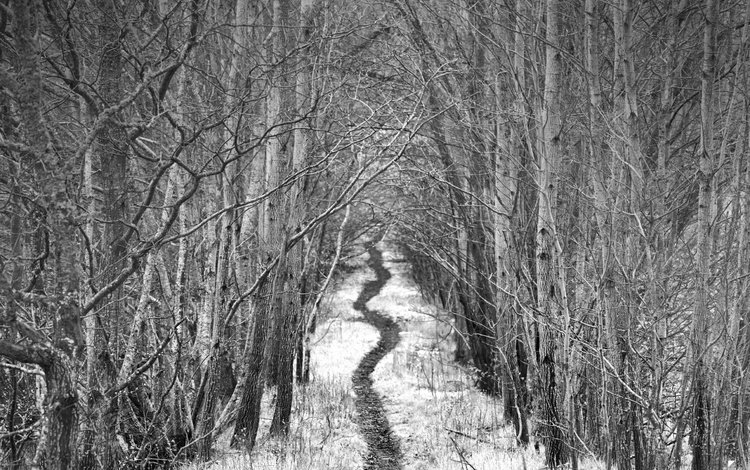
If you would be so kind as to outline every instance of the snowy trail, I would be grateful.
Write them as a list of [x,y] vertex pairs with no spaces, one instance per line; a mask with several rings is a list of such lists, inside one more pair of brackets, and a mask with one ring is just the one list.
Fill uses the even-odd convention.
[[394,436],[386,415],[381,398],[374,390],[371,375],[380,360],[397,346],[399,339],[400,328],[393,320],[366,307],[367,302],[377,295],[392,275],[383,265],[382,253],[374,247],[369,250],[370,258],[368,265],[376,272],[376,279],[366,283],[354,304],[354,308],[362,312],[366,321],[376,327],[380,333],[380,339],[376,346],[366,354],[354,372],[352,380],[357,397],[355,403],[359,418],[359,428],[368,447],[368,454],[364,460],[364,469],[400,469],[402,455],[398,439]]

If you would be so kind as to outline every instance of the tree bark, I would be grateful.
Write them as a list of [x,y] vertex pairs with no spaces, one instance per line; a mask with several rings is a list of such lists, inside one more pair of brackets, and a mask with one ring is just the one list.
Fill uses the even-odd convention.
[[[283,317],[277,297],[286,279],[286,257],[283,225],[284,201],[277,191],[265,200],[259,214],[260,238],[259,247],[262,261],[267,264],[278,254],[280,259],[272,279],[264,281],[255,297],[251,347],[249,351],[250,363],[247,373],[244,392],[239,405],[239,412],[232,442],[232,446],[243,446],[249,453],[253,449],[257,435],[260,416],[260,404],[265,386],[266,374],[271,370],[275,377],[279,370],[279,360],[271,360],[271,356],[279,357],[276,343],[267,341],[269,333],[278,339],[283,330]],[[265,143],[265,177],[264,184],[266,192],[278,186],[286,149],[281,145],[282,131],[279,127],[283,118],[283,74],[278,66],[268,70],[269,90],[266,102],[266,127],[276,129]],[[271,64],[285,57],[287,40],[288,0],[274,0],[272,4],[272,29],[270,33],[271,48],[269,57]]]
[[566,378],[562,373],[565,355],[558,350],[565,349],[557,332],[567,327],[560,310],[567,310],[560,286],[559,267],[561,253],[558,249],[556,219],[558,188],[558,178],[562,153],[561,93],[562,65],[560,34],[560,0],[546,0],[546,54],[544,88],[544,99],[541,111],[542,126],[537,176],[539,191],[537,230],[537,304],[540,317],[539,324],[541,395],[538,399],[541,419],[540,431],[545,447],[547,465],[553,468],[565,464],[570,458],[561,400],[565,392]]
[[696,301],[693,315],[690,350],[692,410],[691,418],[692,436],[691,444],[692,452],[692,469],[699,470],[714,468],[711,443],[712,433],[710,420],[713,406],[709,374],[710,365],[709,338],[710,330],[709,326],[710,316],[709,309],[712,243],[712,208],[715,202],[714,183],[713,92],[715,68],[716,42],[715,29],[718,16],[717,12],[718,4],[717,0],[706,0],[705,4],[701,90],[701,124],[698,177],[699,181],[698,206],[698,226],[696,270]]

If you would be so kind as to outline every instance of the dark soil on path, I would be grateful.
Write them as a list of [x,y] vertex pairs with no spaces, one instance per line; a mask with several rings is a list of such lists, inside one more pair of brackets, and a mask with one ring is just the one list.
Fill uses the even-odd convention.
[[375,271],[377,278],[365,284],[359,296],[352,306],[363,313],[365,321],[376,327],[380,333],[380,339],[376,346],[364,356],[353,375],[353,385],[357,396],[355,402],[359,418],[359,427],[368,447],[368,454],[365,458],[364,469],[401,469],[401,452],[398,440],[393,434],[386,416],[381,398],[374,390],[371,375],[379,361],[398,344],[400,328],[393,320],[375,311],[367,309],[366,305],[368,301],[377,295],[391,276],[390,272],[383,266],[381,252],[374,247],[369,250],[370,258],[368,265]]

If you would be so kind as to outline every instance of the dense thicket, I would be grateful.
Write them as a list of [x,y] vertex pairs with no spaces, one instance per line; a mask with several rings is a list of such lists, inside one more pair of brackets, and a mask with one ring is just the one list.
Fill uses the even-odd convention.
[[748,329],[744,317],[748,300],[748,68],[748,13],[746,3],[709,1],[616,2],[551,0],[540,2],[520,0],[512,4],[491,2],[395,2],[398,26],[423,74],[427,106],[441,113],[426,126],[418,163],[399,175],[403,198],[413,210],[398,222],[423,289],[455,314],[484,391],[503,395],[506,417],[515,424],[519,443],[528,443],[528,416],[535,416],[537,436],[545,443],[548,465],[577,464],[577,456],[594,454],[620,469],[679,468],[687,454],[696,469],[723,468],[729,460],[745,460],[749,429],[747,401]]
[[321,297],[342,247],[370,230],[389,225],[414,264],[419,285],[455,316],[459,359],[473,363],[481,390],[501,397],[520,446],[528,443],[533,431],[544,443],[550,467],[593,454],[619,469],[680,467],[686,454],[696,469],[721,468],[728,459],[744,461],[750,432],[746,371],[750,362],[748,216],[749,6],[735,1],[535,0],[400,0],[352,5],[332,0],[219,1],[7,0],[0,2],[0,352],[1,464],[16,469],[32,463],[51,468],[105,468],[164,465],[184,457],[209,458],[216,436],[233,426],[232,445],[252,450],[258,431],[261,398],[267,386],[277,387],[271,434],[288,433],[294,379],[307,380],[306,348]]
[[[165,465],[187,456],[209,457],[216,436],[235,422],[233,445],[252,449],[258,430],[260,403],[266,384],[277,387],[272,434],[288,433],[295,357],[298,380],[307,379],[306,342],[335,251],[358,234],[341,222],[347,207],[360,201],[369,182],[401,156],[420,120],[415,89],[380,84],[392,58],[374,45],[383,31],[371,25],[379,12],[330,3],[276,1],[267,3],[182,1],[126,2],[111,0],[65,1],[6,1],[0,4],[0,154],[2,199],[1,260],[2,318],[0,364],[2,467],[21,468],[32,464],[52,468],[110,468]],[[358,231],[369,217],[358,216]]]

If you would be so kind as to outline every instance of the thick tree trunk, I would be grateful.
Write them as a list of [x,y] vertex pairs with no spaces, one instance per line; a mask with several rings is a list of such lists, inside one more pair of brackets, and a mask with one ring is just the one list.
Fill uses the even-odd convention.
[[[11,217],[10,249],[13,263],[9,285],[5,284],[4,272],[0,286],[4,300],[4,307],[0,315],[0,324],[10,333],[0,339],[0,356],[19,362],[40,365],[43,371],[46,388],[42,409],[40,433],[32,467],[65,470],[77,468],[76,437],[78,429],[78,396],[76,388],[75,368],[70,359],[81,332],[75,329],[79,318],[79,308],[70,297],[53,297],[47,293],[61,290],[59,285],[48,286],[45,261],[49,256],[49,232],[55,228],[65,235],[69,233],[55,217],[48,217],[45,196],[27,203],[32,207],[30,221],[32,262],[29,270],[23,269],[22,221],[15,215]],[[28,144],[28,150],[23,152],[19,164],[10,163],[15,183],[32,187],[42,181],[49,181],[50,168],[54,168],[54,163],[45,158],[50,140],[42,113],[44,106],[42,95],[43,90],[38,39],[42,34],[38,20],[42,7],[39,2],[13,1],[11,5],[13,16],[13,39],[15,47],[16,71],[21,79],[14,95],[20,118],[20,129],[24,139]],[[26,312],[37,310],[46,318],[54,318],[52,340],[36,330],[36,325],[26,323],[15,315],[19,304],[25,304]],[[25,270],[29,287],[21,288]],[[11,192],[13,200],[22,193]],[[3,118],[3,132],[7,124]]]
[[43,367],[47,392],[44,403],[45,414],[41,432],[40,445],[47,444],[45,450],[43,468],[65,470],[78,468],[76,457],[76,437],[78,430],[78,398],[73,377],[73,365],[69,358],[58,352],[54,352],[51,356],[51,361]]
[[278,356],[276,377],[277,383],[276,403],[269,433],[280,437],[289,433],[290,419],[293,401],[293,373],[294,345],[300,308],[299,287],[299,277],[300,269],[298,244],[287,256],[288,265],[284,267],[286,281],[283,285],[284,290],[279,299],[280,305],[277,311],[277,335],[275,340]]
[[[279,262],[271,279],[264,280],[255,297],[252,336],[252,343],[248,352],[250,362],[244,386],[244,393],[240,401],[238,417],[232,441],[232,446],[242,446],[249,452],[253,449],[257,435],[260,416],[260,404],[263,394],[267,375],[270,371],[273,379],[277,378],[279,369],[279,353],[276,341],[283,332],[283,318],[278,297],[286,279],[286,254],[283,226],[284,221],[284,201],[278,191],[265,200],[259,215],[261,261],[267,263],[279,255]],[[277,130],[267,140],[265,146],[265,191],[278,187],[286,150],[280,141],[282,129],[278,128],[284,117],[283,88],[283,73],[277,68],[269,71],[269,91],[266,100],[266,126],[270,128],[276,126]],[[280,60],[285,56],[287,40],[288,0],[273,0],[270,62]],[[269,332],[274,340],[268,342]],[[285,371],[286,363],[280,366]]]
[[[13,309],[8,309],[0,320],[13,331],[16,331],[27,339],[22,343],[4,340],[0,340],[0,355],[14,361],[39,365],[43,369],[46,392],[42,406],[41,427],[35,455],[32,462],[32,468],[62,470],[79,469],[76,448],[76,438],[78,430],[78,398],[74,368],[70,356],[29,325],[16,317]],[[49,315],[69,319],[74,318],[78,313],[78,307],[70,298],[48,298],[44,296],[38,297],[14,294],[8,294],[9,299],[13,298],[13,302],[28,302],[28,306],[40,307],[47,310]],[[67,339],[61,337],[57,344],[64,347],[67,343]]]
[[265,351],[268,334],[268,297],[272,294],[271,281],[265,281],[256,294],[253,303],[254,309],[250,311],[253,315],[252,332],[250,340],[250,346],[246,358],[248,365],[244,387],[244,392],[240,400],[237,419],[231,443],[232,447],[241,447],[251,452],[254,447],[259,427],[260,417],[260,408],[265,382],[265,370],[266,358]]
[[[294,130],[294,146],[288,175],[298,175],[292,186],[287,202],[284,243],[301,225],[306,213],[305,178],[304,169],[308,162],[310,149],[310,131],[304,127],[311,127],[312,99],[312,76],[310,56],[315,52],[311,42],[314,24],[314,12],[312,0],[302,0],[300,4],[299,21],[299,33],[296,39],[296,47],[303,50],[298,66],[295,87],[296,95],[295,114],[299,122]],[[301,297],[303,267],[302,258],[303,244],[297,243],[286,255],[286,267],[285,286],[280,314],[277,342],[279,351],[278,369],[276,374],[278,387],[276,404],[270,432],[276,435],[284,435],[289,432],[289,428],[293,394],[293,380],[294,340],[300,336],[300,328],[303,323]],[[288,14],[280,10],[280,21],[284,21]],[[296,359],[301,362],[303,356]]]

